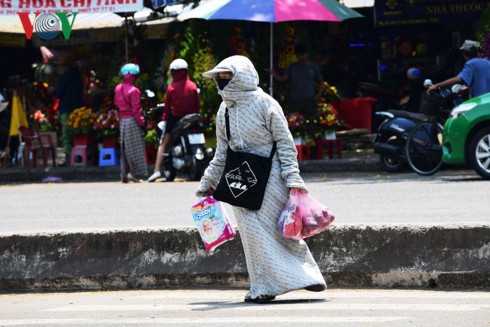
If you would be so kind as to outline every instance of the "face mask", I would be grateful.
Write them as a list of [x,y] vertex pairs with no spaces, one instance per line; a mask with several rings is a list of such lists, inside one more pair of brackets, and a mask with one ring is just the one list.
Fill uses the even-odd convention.
[[217,82],[219,90],[223,90],[230,81],[230,79],[223,79],[217,78]]

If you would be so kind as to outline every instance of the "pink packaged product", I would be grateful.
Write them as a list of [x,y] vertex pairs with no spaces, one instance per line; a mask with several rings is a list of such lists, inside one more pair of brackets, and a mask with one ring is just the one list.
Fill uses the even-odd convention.
[[229,240],[233,239],[236,235],[235,231],[230,223],[224,207],[220,202],[208,196],[207,198],[192,206],[192,215],[197,227],[205,247],[209,251],[213,251],[218,246]]
[[290,197],[278,221],[278,230],[284,237],[298,240],[315,235],[323,231],[334,221],[335,217],[333,213],[324,205],[304,192],[293,190],[290,195]]

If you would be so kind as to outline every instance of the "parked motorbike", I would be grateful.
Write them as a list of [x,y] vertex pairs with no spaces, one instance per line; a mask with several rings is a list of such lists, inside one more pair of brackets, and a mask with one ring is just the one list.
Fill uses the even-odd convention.
[[167,181],[173,181],[178,173],[186,173],[191,181],[199,181],[215,152],[210,148],[206,148],[205,144],[204,129],[201,114],[188,114],[181,119],[174,128],[170,136],[170,145],[164,154],[163,169],[163,173]]
[[[202,118],[200,114],[190,114],[183,117],[174,128],[170,136],[169,145],[165,151],[162,167],[163,174],[167,181],[173,181],[178,174],[186,174],[190,180],[196,181],[200,180],[206,168],[214,155],[214,150],[211,148],[206,148],[205,143],[204,128]],[[160,121],[164,110],[164,104],[160,104],[149,109],[146,115],[158,123],[158,139],[165,131],[165,123]]]
[[[385,118],[379,126],[374,142],[374,152],[380,155],[380,160],[383,170],[390,172],[398,172],[404,170],[407,165],[405,152],[407,137],[413,127],[421,121],[427,120],[426,109],[423,113],[419,108],[419,112],[411,112],[400,110],[392,110],[376,112],[375,115]],[[462,85],[455,85],[451,88],[444,88],[436,91],[437,95],[443,98],[442,105],[442,114],[447,116],[451,109],[463,102],[465,97],[462,93]],[[424,81],[424,87],[427,88],[434,84],[428,79]]]

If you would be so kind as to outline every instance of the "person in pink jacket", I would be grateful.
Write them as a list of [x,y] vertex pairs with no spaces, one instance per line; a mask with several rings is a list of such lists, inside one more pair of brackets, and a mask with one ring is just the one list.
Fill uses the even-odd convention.
[[146,179],[148,172],[145,155],[145,150],[143,128],[145,124],[145,120],[142,113],[141,100],[141,92],[134,84],[140,72],[138,64],[126,64],[120,69],[123,76],[123,82],[117,85],[115,89],[114,100],[115,106],[119,109],[120,121],[121,171],[121,182],[126,183],[129,181],[138,182],[142,179]]

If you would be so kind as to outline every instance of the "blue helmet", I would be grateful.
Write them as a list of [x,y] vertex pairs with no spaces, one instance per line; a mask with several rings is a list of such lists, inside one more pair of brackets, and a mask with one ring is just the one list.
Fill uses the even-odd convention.
[[129,74],[134,75],[138,75],[140,72],[139,66],[136,64],[128,63],[123,66],[120,71],[123,76]]

